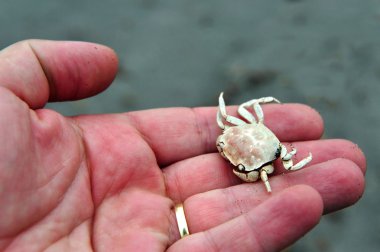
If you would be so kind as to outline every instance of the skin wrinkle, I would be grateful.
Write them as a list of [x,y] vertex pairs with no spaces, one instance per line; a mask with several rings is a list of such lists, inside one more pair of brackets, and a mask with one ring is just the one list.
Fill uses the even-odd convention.
[[[200,120],[200,118],[202,118],[199,114],[199,110],[196,108],[190,108],[191,111],[194,115],[195,122],[197,130],[197,135],[198,133],[200,140],[201,138],[201,145],[203,149],[204,150],[200,152],[203,153],[208,153],[211,151],[215,150],[215,148],[210,149],[207,143],[211,143],[211,136],[210,132],[211,132],[210,126],[208,120]],[[202,130],[202,128],[206,128],[208,130],[204,131]],[[201,125],[205,126],[206,127],[201,127]]]
[[[65,170],[65,168],[61,168],[56,172],[48,179],[47,179],[46,183],[44,183],[41,185],[40,185],[34,190],[36,194],[36,191],[42,190],[49,185],[49,184],[53,182],[56,177],[63,171]],[[59,205],[60,202],[66,193],[67,191],[70,187],[73,181],[71,181],[70,184],[67,185],[67,189],[63,192],[62,191],[62,195],[58,198],[61,200],[57,201],[57,204],[55,205]],[[51,208],[54,209],[54,206]],[[26,192],[28,191],[24,191],[22,192]],[[32,191],[31,193],[33,193]]]
[[[163,182],[163,173],[151,173],[153,174],[151,177],[148,175],[143,178],[133,180],[136,182],[140,182],[138,181],[149,179],[151,178],[151,180],[156,180],[156,176],[159,177],[160,182],[162,180]],[[156,192],[155,190],[155,194],[162,196],[166,196],[165,191],[166,193],[166,184],[164,183],[159,183],[160,187]],[[159,167],[155,165],[152,165],[152,167],[148,169],[159,169]],[[131,178],[134,174],[136,174],[135,170],[134,173],[131,174]],[[150,191],[145,188],[141,190],[148,191]],[[123,191],[124,189],[120,190]],[[162,186],[164,187],[161,187]]]
[[[92,217],[84,219],[81,223],[79,223],[71,228],[66,234],[60,237],[58,237],[54,240],[52,240],[50,244],[47,245],[47,247],[41,249],[41,251],[44,250],[46,250],[53,246],[55,246],[59,241],[64,239],[67,238],[70,242],[70,236],[73,232],[75,229],[79,228],[82,224],[86,224],[87,221],[93,222],[92,219]],[[90,240],[92,240],[91,237],[93,232],[90,232],[93,230],[89,230]],[[94,249],[92,242],[91,243],[91,247],[94,251],[93,247]],[[92,224],[89,225],[92,226]]]
[[[45,219],[49,217],[54,210],[61,204],[64,199],[64,197],[70,189],[76,178],[78,174],[78,172],[81,167],[82,166],[78,166],[78,169],[77,169],[73,178],[70,182],[66,187],[66,188],[61,194],[58,198],[55,204],[51,206],[50,210],[45,213],[45,214],[40,216],[36,221],[31,223],[20,231],[19,232],[21,233],[26,231],[30,229],[41,222]],[[43,183],[33,190],[35,194],[39,192],[36,191],[40,191],[51,184],[60,173],[64,171],[64,167],[54,173],[50,178],[46,180],[46,183]],[[18,191],[21,192],[28,192],[26,191]],[[2,237],[3,238],[1,239],[6,238],[8,237]],[[32,192],[31,192],[29,193],[34,193]]]
[[[107,175],[107,176],[112,178],[111,182],[108,183],[108,189],[103,193],[103,197],[101,199],[97,204],[97,206],[100,206],[106,199],[111,198],[117,195],[119,195],[123,193],[125,188],[122,188],[122,187],[118,190],[112,193],[109,192],[113,189],[113,185],[115,184],[116,176],[114,176],[116,172],[116,170],[110,170],[112,171],[111,175],[109,172]],[[133,170],[132,174],[129,174],[131,178],[132,176],[133,178],[134,172]],[[94,184],[92,184],[92,187],[94,187]],[[108,171],[110,171],[109,169]]]
[[[208,153],[214,151],[216,146],[207,144],[215,141],[211,141],[212,131],[211,126],[207,120],[200,120],[201,117],[198,108],[187,108],[179,107],[176,109],[183,109],[186,113],[188,110],[193,117],[195,122],[192,126],[196,127],[196,133],[200,140],[202,149],[201,153]],[[138,116],[134,114],[137,112],[129,112],[125,114],[131,124],[136,130],[144,141],[151,147],[153,152],[155,155],[157,161],[159,162],[162,169],[173,164],[178,161],[170,161],[160,162],[160,155],[157,151],[157,149],[153,143],[154,142],[148,135],[144,133],[142,119]],[[208,129],[206,131],[202,130],[202,126],[204,126]],[[188,158],[190,157],[185,157]]]
[[[94,207],[93,214],[92,214],[90,223],[89,225],[90,227],[88,233],[89,231],[89,235],[90,245],[93,251],[95,251],[95,239],[94,235],[95,223],[95,218],[97,213],[97,209],[98,208]],[[94,206],[95,206],[94,202],[93,201]],[[92,195],[92,190],[91,193]]]
[[[186,160],[183,160],[173,164],[168,167],[168,170],[164,170],[164,175],[167,177],[174,177],[176,173],[180,174],[186,169],[192,170],[190,176],[194,176],[193,172],[198,171],[202,168],[198,168],[206,165],[202,160],[209,159],[218,159],[211,162],[207,162],[207,165],[218,163],[213,167],[217,169],[218,176],[214,178],[217,178],[223,185],[224,188],[227,185],[236,185],[242,183],[240,179],[232,173],[233,166],[229,163],[224,160],[218,153],[209,153],[201,156],[192,157]],[[168,195],[173,198],[178,199],[178,198],[174,192],[176,192],[177,188],[176,186],[171,186],[168,190]],[[200,193],[202,191],[192,190],[192,193],[186,196],[182,193],[180,200],[185,200],[185,198],[192,196],[196,192]],[[197,167],[188,167],[190,163],[198,164]],[[183,177],[177,176],[178,180],[182,181],[188,177]],[[222,188],[220,185],[216,188],[213,187],[208,189],[213,189]],[[207,172],[208,176],[213,176],[208,172]],[[166,184],[171,182],[166,180]],[[190,177],[189,179],[194,179],[194,177]]]
[[[36,59],[39,65],[40,70],[41,68],[42,75],[40,75],[45,77],[45,84],[46,82],[49,87],[48,88],[48,95],[50,101],[51,97],[56,97],[57,92],[53,81],[49,73],[42,63],[42,62],[38,54],[33,47],[32,43],[31,45],[31,40],[26,40],[24,43],[27,45]],[[42,104],[40,106],[42,107],[46,104]],[[21,98],[24,100],[26,99]]]
[[[95,208],[93,200],[92,202],[92,210],[88,217],[84,218],[83,220],[79,222],[71,228],[67,230],[66,229],[66,234],[60,237],[57,237],[56,241],[55,240],[52,244],[56,243],[58,241],[63,238],[66,237],[68,237],[74,232],[72,231],[79,227],[87,221],[92,219],[93,217],[93,213],[95,212]],[[65,196],[71,188],[72,183],[73,184],[75,183],[78,177],[78,173],[77,171],[76,175],[72,181],[72,182],[70,186],[66,192],[65,191]],[[91,238],[91,230],[89,233],[89,234]],[[87,178],[90,180],[90,177]],[[63,199],[64,198],[62,198],[61,203]],[[52,213],[55,211],[51,211]],[[79,171],[80,168],[77,170]],[[83,166],[79,166],[81,167]]]
[[[45,178],[42,182],[38,184],[36,188],[31,189],[27,189],[21,190],[22,189],[15,190],[13,187],[13,191],[16,193],[30,193],[30,194],[41,189],[42,189],[50,184],[58,174],[62,172],[63,168],[62,168],[53,173],[49,178]],[[37,149],[39,148],[34,148]]]
[[260,250],[261,251],[266,251],[262,243],[260,242],[259,235],[253,227],[255,226],[255,224],[252,220],[249,215],[249,213],[245,213],[247,214],[243,214],[243,218],[244,222],[250,231],[250,237],[253,237],[258,248],[259,246]]
[[[117,174],[117,169],[107,169],[107,177],[110,177],[112,180],[109,185],[107,189],[107,191],[103,192],[99,202],[97,202],[97,205],[100,205],[104,199],[114,196],[110,193],[114,189],[113,185],[116,183],[114,183],[118,178],[119,177],[114,175]],[[140,133],[133,127],[128,127],[129,131],[128,134],[135,135],[137,135],[139,139],[144,139]],[[136,174],[137,174],[135,169],[129,169],[128,177],[132,177]],[[125,185],[120,188],[114,193],[118,193],[122,192],[127,185]],[[91,170],[94,170],[93,166],[91,166]],[[88,159],[93,160],[90,156]],[[141,141],[144,142],[146,145],[146,141]],[[93,182],[91,186],[94,186]],[[88,137],[87,135],[85,139]]]
[[210,244],[211,251],[221,251],[221,249],[218,245],[218,244],[215,240],[211,232],[209,231],[211,230],[204,230],[206,231],[202,231],[203,235],[204,236],[206,241],[208,241],[209,246]]
[[[215,142],[215,139],[212,139],[212,134],[211,135],[212,129],[211,131],[211,126],[208,120],[205,120],[205,125],[207,129],[206,138],[206,143],[208,142],[212,142],[212,140]],[[216,145],[211,145],[211,148],[207,148],[205,149],[209,152],[207,153],[216,151]],[[207,146],[207,144],[204,145]]]
[[[178,203],[185,202],[186,199],[183,196],[182,189],[180,185],[179,173],[178,169],[176,169],[174,175],[175,173],[174,180],[175,182],[174,183],[176,187],[174,191],[177,192],[177,198],[181,201],[179,202],[175,202]],[[167,188],[166,184],[165,183],[165,188]]]
[[175,208],[174,201],[171,207],[171,211],[169,212],[168,219],[169,226],[168,229],[168,245],[166,249],[167,249],[174,243],[178,240],[180,239],[180,234],[177,225],[177,221],[175,212]]
[[143,127],[141,125],[143,124],[138,116],[137,116],[132,112],[127,112],[129,113],[124,113],[121,115],[125,116],[126,119],[130,125],[133,130],[134,128],[135,133],[144,141],[146,145],[150,147],[154,155],[157,164],[158,157],[157,159],[157,154],[154,148],[151,147],[152,146],[152,140],[141,130],[139,130]]
[[94,222],[97,211],[96,212],[97,208],[95,205],[94,197],[92,169],[90,168],[92,167],[90,159],[88,158],[89,154],[88,144],[84,135],[83,129],[80,125],[76,119],[76,117],[66,117],[73,129],[77,134],[81,144],[82,153],[81,157],[83,163],[84,162],[87,169],[88,176],[89,182],[89,187],[91,198],[92,203],[94,207],[93,209],[92,216],[88,219],[90,219],[89,230],[89,238],[91,247],[94,251],[94,231],[93,233],[94,227]]
[[[141,222],[133,218],[132,212],[140,208],[143,212],[144,215],[155,216],[155,220],[161,222],[167,219],[167,223],[172,223],[172,208],[173,204],[171,200],[161,195],[147,191],[150,195],[154,197],[153,202],[157,201],[157,203],[164,201],[164,203],[167,207],[164,212],[159,212],[159,216],[156,215],[156,204],[152,205],[147,208],[141,208],[141,206],[134,206],[135,209],[127,209],[124,207],[133,202],[133,198],[138,198],[145,194],[144,189],[130,188],[119,195],[115,195],[111,198],[108,198],[104,205],[105,209],[117,205],[118,217],[116,218],[110,215],[104,215],[108,219],[103,218],[98,225],[100,225],[97,231],[98,235],[104,236],[104,231],[100,232],[99,229],[103,223],[110,223],[111,226],[117,226],[120,230],[124,230],[128,236],[133,233],[139,232],[147,234],[152,235],[163,242],[161,242],[163,248],[168,247],[171,238],[167,232],[163,232],[163,230],[170,230],[170,225],[167,225],[167,229],[158,229],[153,226],[147,226],[145,222]],[[106,229],[106,231],[112,231],[105,234],[112,239],[117,239],[118,234],[115,228],[110,229]],[[117,197],[124,198],[121,202],[117,202]],[[142,207],[145,207],[144,203]]]
[[[72,84],[71,87],[70,93],[73,98],[71,99],[77,100],[79,96],[81,90],[81,86],[84,86],[86,83],[86,81],[83,81],[81,78],[79,69],[84,66],[78,64],[76,61],[72,61],[69,65],[70,66],[66,67],[67,63],[61,65],[61,68],[65,69],[70,67],[70,80],[67,82]],[[62,100],[61,96],[65,97],[66,95],[64,92],[62,96],[61,94],[57,92],[55,97],[53,97],[53,100]],[[56,78],[60,75],[56,74],[52,76]],[[53,83],[54,83],[58,82],[56,80],[52,79]]]
[[[167,185],[168,185],[168,184],[167,180],[168,182],[167,174],[163,172],[162,174],[163,176],[163,180],[165,192],[165,196],[168,196],[168,198],[170,194],[169,193],[169,189]],[[176,185],[177,187],[177,183],[175,183]],[[174,208],[174,205],[173,206]]]
[[[51,222],[50,217],[55,215],[58,210],[65,198],[63,196],[67,194],[70,189],[72,185],[76,180],[78,176],[78,171],[75,176],[72,180],[70,185],[64,193],[62,197],[60,197],[55,206],[45,215],[37,221],[34,223],[25,228],[21,231],[18,233],[24,233],[32,229],[36,228],[37,225],[43,225],[45,221],[50,222]],[[64,234],[61,235],[52,240],[49,240],[49,243],[44,248],[40,248],[39,250],[43,250],[47,249],[50,245],[49,244],[54,244],[58,241],[71,234],[73,230],[80,226],[82,224],[89,219],[93,217],[92,216],[88,216],[90,217],[86,218],[82,221],[77,224],[73,225],[73,227],[67,230],[64,230]],[[7,247],[13,246],[11,245],[19,239],[15,238],[9,243]],[[50,234],[54,231],[59,234],[59,230],[50,230]],[[78,170],[79,171],[80,167]]]
[[[38,188],[43,187],[47,185],[60,173],[65,169],[65,166],[62,166],[61,169],[58,170],[51,176],[46,184],[38,187]],[[81,141],[78,141],[78,146],[77,144],[79,151],[80,149],[80,154],[79,156],[78,163],[82,163],[83,161],[83,152],[82,154],[83,149]],[[62,160],[62,164],[68,163],[66,162],[77,158],[77,156],[74,157],[66,157],[66,159]],[[74,134],[76,134],[74,127],[72,127]],[[71,126],[71,123],[69,122],[66,124]],[[61,135],[63,135],[63,133],[64,132],[60,131]],[[67,187],[69,188],[71,184]],[[76,139],[78,139],[77,137]],[[37,147],[36,149],[38,149]],[[61,139],[61,136],[60,137]]]
[[[78,137],[76,138],[81,140],[79,141],[80,145],[80,149],[82,150],[81,154],[81,160],[86,163],[87,171],[89,175],[90,185],[92,185],[92,171],[91,167],[92,167],[89,157],[88,159],[89,153],[88,144],[85,137],[84,136],[84,131],[76,119],[76,117],[66,117],[66,119],[72,127],[73,131],[76,132],[76,133]],[[91,196],[92,194],[92,186],[90,187],[91,191]]]
[[[88,242],[89,243],[83,243],[85,244],[80,243],[75,239],[71,236],[73,235],[71,233],[70,235],[63,237],[55,243],[46,248],[44,251],[47,252],[54,251],[52,252],[59,251],[79,251],[83,252],[87,251],[90,252],[95,251],[94,247],[91,244],[90,238]],[[76,227],[81,229],[81,226]],[[87,223],[83,223],[84,226]],[[90,225],[92,224],[88,224],[86,225]],[[85,250],[82,248],[86,248]],[[72,231],[75,232],[75,230]]]
[[[142,139],[141,135],[137,133],[135,132],[137,132],[135,128],[134,130],[134,134],[137,134],[139,136],[140,140]],[[115,192],[117,193],[116,194],[120,193],[119,194],[123,192],[124,189],[123,188],[125,187],[121,188],[120,192]],[[104,198],[107,199],[111,198],[115,196],[114,192],[113,195],[108,196],[110,197]],[[160,193],[161,191],[164,195],[165,191],[164,190],[160,190]],[[152,174],[155,176],[159,174],[157,173]],[[158,169],[158,167],[153,167],[156,169]],[[94,242],[92,243],[93,245],[94,247]],[[134,181],[137,182],[138,182],[138,180]],[[164,187],[161,189],[165,189]],[[135,172],[135,170],[132,171]],[[134,174],[130,175],[133,176],[133,175]],[[153,180],[155,180],[154,178]],[[104,199],[103,200],[104,202]]]
[[[81,139],[82,146],[83,150],[83,156],[82,154],[83,159],[86,163],[87,170],[89,177],[88,175],[89,182],[91,186],[89,186],[91,198],[92,203],[94,207],[93,210],[91,217],[87,219],[90,221],[89,227],[89,238],[91,247],[94,252],[95,248],[94,236],[95,220],[98,207],[95,206],[94,195],[93,196],[94,188],[93,180],[92,173],[93,175],[91,160],[89,152],[87,139],[84,134],[82,128],[78,122],[77,123],[76,117],[71,117],[71,122],[74,129],[78,134],[80,140]],[[107,197],[102,199],[103,200],[99,202],[98,206],[100,206],[104,200],[109,197]],[[106,192],[105,195],[108,195],[108,192]],[[111,185],[109,188],[112,188],[112,183]],[[84,220],[84,222],[86,221],[88,220]],[[77,226],[77,227],[81,225],[81,224]],[[67,234],[69,235],[71,232]]]
[[[107,177],[111,177],[113,179],[109,182],[108,183],[108,187],[106,191],[105,190],[102,196],[103,196],[97,203],[97,207],[99,207],[104,201],[117,195],[119,195],[123,192],[125,188],[121,188],[118,190],[112,193],[109,193],[112,191],[113,187],[113,185],[115,185],[116,176],[114,176],[116,172],[115,170],[111,170],[113,172],[109,173],[110,169],[109,171],[108,169]],[[134,172],[131,172],[133,173],[129,175],[131,176],[135,175],[134,174]],[[95,186],[93,183],[91,187],[94,188]]]

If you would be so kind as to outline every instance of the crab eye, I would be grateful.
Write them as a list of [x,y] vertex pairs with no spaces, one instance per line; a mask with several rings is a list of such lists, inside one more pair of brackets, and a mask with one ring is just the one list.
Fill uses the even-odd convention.
[[240,163],[237,167],[240,171],[244,171],[245,170],[245,166],[241,164]]

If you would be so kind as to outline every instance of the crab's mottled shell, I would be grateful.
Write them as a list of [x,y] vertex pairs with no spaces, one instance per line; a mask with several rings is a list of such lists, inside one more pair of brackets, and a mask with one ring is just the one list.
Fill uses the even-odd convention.
[[230,127],[225,130],[222,135],[219,136],[217,140],[218,151],[235,166],[242,165],[244,166],[244,170],[248,172],[259,169],[264,165],[278,158],[280,147],[280,142],[273,132],[269,130],[266,126],[261,123],[256,124],[249,124]]

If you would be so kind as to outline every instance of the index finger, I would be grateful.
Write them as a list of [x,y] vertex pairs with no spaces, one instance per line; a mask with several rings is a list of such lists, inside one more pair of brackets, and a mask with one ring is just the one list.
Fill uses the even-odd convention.
[[[202,154],[216,151],[215,143],[217,136],[222,133],[216,122],[217,107],[202,107],[200,108],[179,108],[157,109],[128,113],[126,114],[139,132],[152,148],[156,155],[157,160],[160,165],[167,165],[177,161],[196,156]],[[263,106],[265,117],[265,125],[273,131],[280,140],[289,142],[319,139],[323,132],[323,121],[318,112],[308,106],[300,104],[269,104]],[[236,106],[227,108],[229,114],[236,115]]]

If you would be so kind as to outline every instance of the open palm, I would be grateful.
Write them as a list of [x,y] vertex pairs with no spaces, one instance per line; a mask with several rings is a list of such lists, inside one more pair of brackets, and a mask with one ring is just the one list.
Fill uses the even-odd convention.
[[[298,104],[264,105],[266,123],[283,142],[291,142],[299,151],[299,159],[311,151],[315,157],[309,166],[297,172],[287,173],[277,163],[276,174],[270,177],[273,193],[269,195],[261,183],[243,184],[232,174],[230,166],[216,153],[215,140],[220,131],[215,122],[216,108],[173,108],[118,114],[66,117],[42,107],[48,102],[81,99],[95,94],[106,88],[114,78],[117,68],[117,59],[113,51],[105,47],[89,43],[39,41],[22,41],[0,52],[0,250],[19,251],[39,251],[43,250],[64,251],[162,251],[166,250],[179,251],[275,251],[290,245],[318,223],[321,214],[340,209],[355,203],[363,193],[364,184],[365,158],[357,146],[346,140],[318,140],[323,133],[323,123],[318,113],[306,106]],[[180,240],[173,208],[175,204],[183,202],[191,235]],[[228,108],[231,113],[236,109]]]

